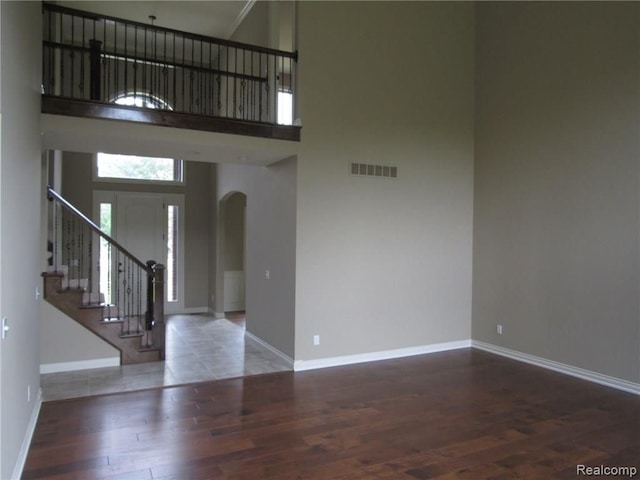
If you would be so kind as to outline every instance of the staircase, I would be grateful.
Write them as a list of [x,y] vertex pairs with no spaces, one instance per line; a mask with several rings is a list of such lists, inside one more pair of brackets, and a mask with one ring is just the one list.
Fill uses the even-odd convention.
[[163,266],[150,261],[145,264],[130,253],[50,187],[47,195],[50,201],[49,218],[49,247],[51,258],[47,272],[43,273],[45,300],[120,351],[120,365],[164,360],[165,345],[164,298]]

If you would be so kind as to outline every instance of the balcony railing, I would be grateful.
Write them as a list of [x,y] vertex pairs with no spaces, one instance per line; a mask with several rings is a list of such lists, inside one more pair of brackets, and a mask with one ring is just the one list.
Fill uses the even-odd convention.
[[297,53],[287,52],[229,41],[111,17],[101,16],[44,2],[43,8],[43,94],[47,97],[58,97],[69,100],[152,109],[167,112],[273,126],[289,123],[284,117],[292,118],[291,111],[282,113],[284,102],[279,106],[279,97],[295,95]]

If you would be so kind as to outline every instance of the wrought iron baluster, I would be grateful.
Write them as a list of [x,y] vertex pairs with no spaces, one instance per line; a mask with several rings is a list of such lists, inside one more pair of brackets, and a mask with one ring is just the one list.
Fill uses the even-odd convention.
[[136,282],[137,286],[137,315],[136,317],[137,321],[136,326],[137,324],[137,330],[140,331],[142,330],[141,325],[142,320],[143,322],[142,309],[142,298],[143,296],[142,291],[143,282],[142,275],[142,269],[138,266],[136,267],[137,277],[138,277]]
[[[175,109],[177,105],[177,73],[175,69],[174,68],[173,79],[173,105]],[[172,59],[174,64],[176,64],[176,35],[174,32],[173,37],[173,52]],[[176,69],[179,67],[175,67]]]
[[182,78],[181,86],[182,90],[181,95],[181,99],[183,103],[183,108],[186,112],[186,105],[184,105],[185,99],[185,85],[186,57],[185,59],[186,51],[186,39],[182,36]]
[[122,297],[121,279],[124,274],[124,270],[122,260],[120,257],[121,256],[119,251],[117,251],[116,256],[116,261],[118,266],[117,270],[116,289],[116,298],[115,307],[116,305],[117,318],[121,321],[120,325],[121,329],[121,334],[125,333],[124,332],[124,300]]
[[[216,77],[217,91],[217,110],[218,108],[217,114],[222,117],[222,113],[221,80],[221,76],[219,72]],[[220,45],[217,45],[217,71],[220,72],[221,68],[221,56],[222,54]]]
[[[119,66],[120,62],[118,59],[118,22],[114,22],[114,38],[113,57],[112,61],[114,65],[114,77],[113,86],[110,90],[109,94],[103,98],[107,99],[107,100],[115,97],[118,90],[119,80]],[[126,37],[125,40],[126,43]]]
[[[225,85],[225,94],[226,98],[225,105],[225,116],[229,118],[233,118],[232,103],[230,102],[231,88],[231,78],[228,74],[224,77]],[[230,62],[230,56],[231,48],[227,47],[225,51],[227,52],[226,63],[228,69]]]
[[123,62],[124,62],[123,68],[124,74],[124,83],[123,94],[127,94],[129,90],[128,77],[128,64],[127,60],[128,52],[128,26],[126,23],[124,26],[124,58]]
[[195,49],[195,40],[191,37],[191,46],[190,79],[190,87],[189,91],[190,93],[189,112],[193,114],[194,94],[194,68],[193,70],[195,59],[194,61]]
[[[233,109],[234,113],[233,118],[237,118],[237,83],[238,81],[236,76],[234,76],[233,87],[234,85],[233,94]],[[234,47],[234,68],[233,72],[236,73],[238,72],[238,49]]]
[[[93,242],[94,236],[89,230],[88,235],[89,235],[88,254],[88,290],[90,294],[94,293],[93,274]],[[90,300],[90,303],[93,303],[93,300]]]
[[[164,77],[163,80],[163,97],[168,100],[168,67],[165,62],[163,70]],[[167,33],[165,30],[164,35],[163,58],[166,63],[168,60],[167,55]]]
[[[259,103],[259,118],[261,122],[263,119],[263,93],[262,88],[259,88],[259,95],[258,99]],[[263,71],[263,66],[262,61],[264,56],[265,55],[261,53],[259,56],[259,71],[261,75]]]
[[85,229],[84,224],[77,222],[79,230],[78,239],[77,252],[76,252],[78,263],[78,287],[81,288],[82,286],[82,281],[84,274],[84,267],[85,263],[84,258],[84,237]]
[[133,83],[133,96],[135,101],[137,93],[137,74],[138,66],[137,61],[138,55],[137,57],[138,34],[138,29],[137,24],[134,28],[134,51],[133,74],[134,78]]
[[74,80],[75,60],[75,55],[73,49],[75,46],[75,24],[73,15],[71,18],[71,43],[72,49],[70,50],[71,70],[71,96],[75,98],[75,90],[74,92],[75,84]]

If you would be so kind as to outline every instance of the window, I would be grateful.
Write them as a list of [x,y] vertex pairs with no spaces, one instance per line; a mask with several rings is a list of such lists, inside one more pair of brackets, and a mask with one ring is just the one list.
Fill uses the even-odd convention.
[[114,99],[114,103],[119,105],[132,106],[154,109],[173,110],[167,103],[160,99],[143,93],[135,93],[133,94],[128,94],[122,95]]
[[167,182],[175,182],[179,183],[183,182],[183,164],[182,160],[169,158],[147,157],[101,153],[98,153],[96,160],[96,177],[102,179],[112,179],[146,181]]
[[[105,297],[104,301],[109,305],[113,304],[114,298],[112,288],[112,266],[113,260],[111,254],[111,249],[109,243],[102,237],[100,237],[99,264],[99,275],[100,291]],[[111,203],[101,203],[99,204],[100,224],[100,229],[110,236],[112,235],[112,207]]]
[[284,90],[278,90],[277,123],[283,125],[293,125],[293,96],[292,92]]
[[165,277],[167,290],[166,302],[178,302],[178,277],[177,273],[178,253],[178,205],[167,205],[167,233],[166,237],[167,243],[167,250],[166,273]]

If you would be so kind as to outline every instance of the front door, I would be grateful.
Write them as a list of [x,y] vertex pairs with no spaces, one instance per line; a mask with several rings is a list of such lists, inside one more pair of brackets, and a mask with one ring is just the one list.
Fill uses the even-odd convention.
[[120,243],[135,256],[144,262],[151,260],[164,264],[166,256],[166,248],[164,244],[165,229],[163,201],[162,196],[153,194],[118,193],[116,208],[116,240]]
[[[174,313],[183,309],[182,289],[183,275],[178,275],[182,256],[178,251],[182,229],[179,223],[179,212],[183,201],[180,195],[168,195],[149,193],[119,192],[95,192],[96,211],[100,213],[101,228],[105,231],[105,225],[109,226],[108,233],[129,252],[144,263],[150,260],[165,265],[165,312]],[[101,256],[101,262],[110,262]],[[142,288],[146,291],[146,286]]]

